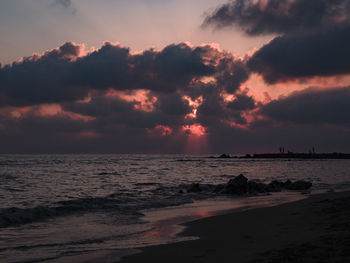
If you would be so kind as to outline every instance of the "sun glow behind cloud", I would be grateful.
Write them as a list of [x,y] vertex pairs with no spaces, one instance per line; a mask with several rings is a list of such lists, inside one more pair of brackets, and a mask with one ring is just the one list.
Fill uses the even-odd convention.
[[[296,91],[300,91],[306,89],[310,87],[317,87],[320,89],[326,89],[336,87],[344,87],[350,85],[350,75],[344,75],[329,77],[317,77],[293,80],[288,81],[274,84],[266,84],[260,75],[253,73],[247,81],[241,85],[248,90],[248,94],[254,98],[255,100],[264,104],[268,103],[272,100],[277,99],[282,96],[287,96]],[[223,94],[225,101],[231,101],[234,99],[234,95],[227,94]]]
[[186,141],[185,150],[186,153],[196,154],[201,153],[209,153],[210,149],[207,138],[207,129],[200,124],[196,123],[197,124],[188,125],[184,125],[182,128],[182,132],[185,133],[186,137]]
[[193,100],[188,96],[183,96],[183,99],[188,102],[188,104],[191,108],[192,106],[192,112],[186,115],[185,118],[191,118],[195,119],[197,117],[198,107],[202,105],[203,101],[203,96],[200,96],[194,100]]
[[156,126],[152,129],[147,129],[148,133],[152,135],[156,136],[160,135],[166,137],[164,136],[168,136],[172,135],[173,131],[170,127],[163,125],[158,125]]
[[201,124],[195,123],[197,124],[187,125],[182,126],[182,130],[190,137],[200,137],[205,136],[207,132],[205,126],[204,128]]
[[150,95],[150,91],[148,90],[123,91],[120,91],[112,89],[107,92],[106,96],[116,97],[121,99],[127,102],[131,102],[135,103],[134,105],[134,109],[147,112],[152,112],[155,108],[154,104],[158,101],[157,97]]
[[26,115],[31,114],[40,117],[59,117],[66,118],[77,121],[77,120],[81,120],[85,122],[89,122],[90,121],[95,120],[95,117],[88,116],[81,114],[68,111],[64,110],[61,105],[55,104],[41,104],[43,105],[36,106],[14,107],[6,107],[1,109],[0,113],[4,114],[5,113],[17,119],[19,119],[26,116]]

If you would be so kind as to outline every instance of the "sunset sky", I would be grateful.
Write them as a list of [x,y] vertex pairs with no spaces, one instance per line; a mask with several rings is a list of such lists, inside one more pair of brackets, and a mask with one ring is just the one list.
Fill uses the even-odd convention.
[[318,151],[350,151],[350,0],[130,0],[2,0],[0,6],[0,153],[244,153],[275,151],[282,146],[289,150],[306,152],[313,147]]

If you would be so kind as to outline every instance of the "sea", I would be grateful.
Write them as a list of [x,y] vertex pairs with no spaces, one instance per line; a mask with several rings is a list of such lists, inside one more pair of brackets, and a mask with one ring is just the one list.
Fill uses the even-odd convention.
[[[350,189],[350,160],[266,159],[226,159],[212,158],[208,155],[89,155],[52,155],[0,155],[0,262],[16,263],[43,262],[90,262],[97,255],[113,255],[108,262],[116,262],[123,256],[137,252],[143,247],[196,239],[196,236],[186,236],[181,234],[185,227],[183,223],[202,218],[234,211],[276,205],[301,199],[313,194],[332,191],[344,191]],[[247,179],[268,183],[274,180],[310,180],[313,184],[310,192],[290,191],[254,196],[227,196],[214,194],[210,187],[224,183],[242,173]],[[198,193],[186,192],[193,183],[199,183],[204,190]]]

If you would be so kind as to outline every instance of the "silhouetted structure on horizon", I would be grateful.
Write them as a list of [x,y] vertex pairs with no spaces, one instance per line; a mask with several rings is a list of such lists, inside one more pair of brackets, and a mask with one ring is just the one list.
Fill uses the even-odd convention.
[[313,147],[312,150],[308,153],[294,153],[289,151],[286,153],[282,152],[278,153],[268,153],[248,155],[247,155],[242,158],[268,158],[272,159],[276,158],[295,159],[350,159],[350,154],[346,153],[336,153],[338,152],[330,153],[315,153],[315,149]]
[[279,148],[279,153],[272,153],[252,154],[247,154],[244,156],[231,156],[227,154],[223,154],[218,157],[215,157],[211,156],[210,158],[233,158],[254,159],[308,159],[350,159],[350,153],[340,153],[336,152],[330,153],[317,153],[316,154],[314,146],[309,152],[310,153],[296,153],[289,151],[285,152],[284,146]]

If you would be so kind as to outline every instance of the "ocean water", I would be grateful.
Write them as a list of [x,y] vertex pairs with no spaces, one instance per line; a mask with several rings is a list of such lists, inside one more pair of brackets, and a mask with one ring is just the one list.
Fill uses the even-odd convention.
[[350,189],[350,160],[335,160],[215,159],[202,155],[0,155],[0,262],[69,262],[68,258],[84,261],[84,256],[106,252],[115,254],[115,259],[140,247],[193,239],[197,238],[178,235],[184,227],[178,224],[195,219],[222,213],[234,209],[247,209],[262,206],[268,206],[299,199],[305,196],[297,192],[286,191],[265,196],[241,197],[218,196],[209,191],[198,193],[187,193],[186,189],[193,183],[199,183],[204,186],[225,183],[231,178],[241,173],[251,180],[258,180],[267,183],[273,180],[308,180],[313,182],[312,192],[339,191]]

